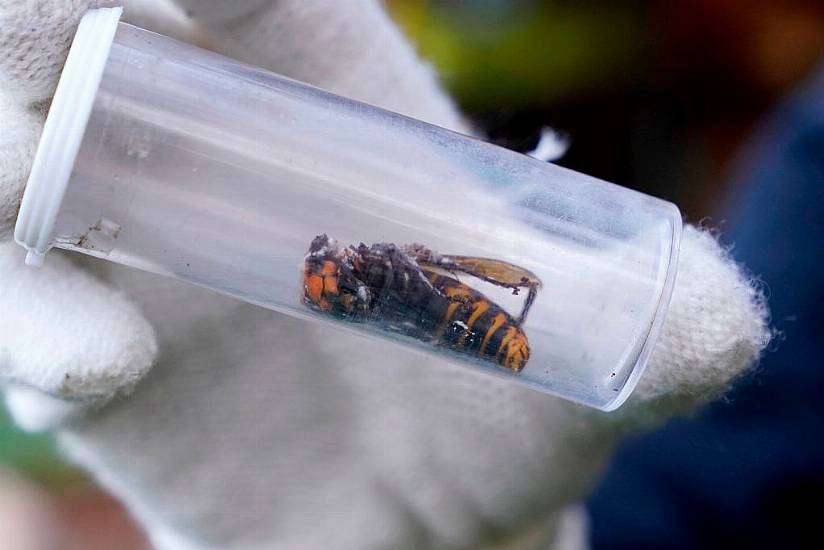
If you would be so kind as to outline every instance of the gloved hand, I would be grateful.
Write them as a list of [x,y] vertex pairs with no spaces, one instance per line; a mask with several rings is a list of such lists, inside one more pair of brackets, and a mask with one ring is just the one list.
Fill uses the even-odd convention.
[[[290,318],[188,285],[103,262],[52,252],[41,270],[24,267],[22,251],[8,240],[43,118],[42,110],[54,87],[73,32],[84,9],[101,4],[92,0],[43,0],[0,4],[0,239],[0,378],[6,385],[6,403],[21,426],[32,430],[55,429],[64,452],[123,500],[158,548],[375,548],[579,547],[585,542],[585,519],[571,508],[593,484],[617,440],[633,429],[691,409],[722,391],[729,380],[752,364],[769,338],[761,295],[708,233],[686,226],[679,273],[670,311],[647,371],[629,403],[615,414],[597,413],[499,380],[378,342]],[[352,97],[458,130],[468,129],[426,65],[417,58],[374,0],[260,0],[246,2],[179,0],[181,12],[155,2],[127,3],[126,19],[204,44],[235,57]]]

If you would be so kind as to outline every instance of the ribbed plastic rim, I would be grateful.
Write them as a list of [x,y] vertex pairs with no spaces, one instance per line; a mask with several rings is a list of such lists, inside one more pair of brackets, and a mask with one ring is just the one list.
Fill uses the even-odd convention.
[[15,241],[27,250],[26,265],[41,266],[47,251],[51,248],[55,223],[91,111],[122,12],[122,7],[92,9],[82,17],[74,38],[49,111],[35,156],[23,198],[15,229]]

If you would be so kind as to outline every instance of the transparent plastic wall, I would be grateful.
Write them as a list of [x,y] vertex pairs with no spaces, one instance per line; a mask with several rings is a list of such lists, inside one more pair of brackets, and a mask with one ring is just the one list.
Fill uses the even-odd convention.
[[376,334],[606,411],[619,406],[637,381],[670,298],[682,219],[672,204],[411,119],[355,102],[125,24],[119,23],[52,234],[51,244],[197,284],[288,314]]

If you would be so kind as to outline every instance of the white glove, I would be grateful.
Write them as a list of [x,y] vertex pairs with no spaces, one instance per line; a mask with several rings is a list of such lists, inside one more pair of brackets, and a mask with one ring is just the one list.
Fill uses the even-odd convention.
[[[43,115],[37,108],[51,95],[77,21],[92,0],[0,3],[0,119],[0,239],[0,365],[0,379],[6,383],[7,405],[21,426],[34,430],[55,428],[66,455],[93,473],[100,483],[124,501],[158,548],[476,548],[483,545],[574,548],[585,543],[583,517],[566,511],[588,492],[618,439],[633,428],[693,408],[723,390],[729,380],[752,364],[769,338],[762,297],[708,233],[685,227],[678,278],[668,317],[646,373],[629,403],[616,414],[596,413],[502,381],[381,343],[300,321],[193,287],[105,262],[53,252],[41,270],[23,267],[23,251],[8,241]],[[260,0],[245,2],[180,0],[183,13],[144,4],[127,4],[126,18],[199,42],[241,59],[340,93],[465,132],[460,115],[437,85],[432,71],[419,61],[374,0]]]

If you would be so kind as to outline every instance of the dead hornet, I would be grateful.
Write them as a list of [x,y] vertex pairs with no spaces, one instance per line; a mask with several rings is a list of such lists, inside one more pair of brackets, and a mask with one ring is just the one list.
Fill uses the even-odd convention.
[[[374,322],[394,332],[410,336],[422,341],[494,362],[516,372],[523,370],[530,356],[530,347],[522,326],[541,285],[537,276],[525,269],[505,261],[465,256],[440,255],[420,244],[398,246],[390,243],[342,247],[324,234],[314,238],[305,259],[303,281],[305,305],[340,319],[356,322]],[[456,273],[465,273],[498,286],[510,289],[517,295],[521,289],[529,289],[520,315],[516,319],[483,294],[460,281]]]

